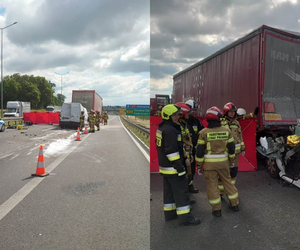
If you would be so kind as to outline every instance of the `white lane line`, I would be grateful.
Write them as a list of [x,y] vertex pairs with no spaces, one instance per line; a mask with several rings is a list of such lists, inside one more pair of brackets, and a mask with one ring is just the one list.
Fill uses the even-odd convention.
[[150,157],[147,153],[139,144],[128,131],[127,129],[121,121],[121,119],[118,115],[119,119],[119,120],[125,130],[134,142],[136,145],[140,150],[148,161],[149,163],[150,161]]
[[118,116],[114,116],[114,117],[108,120],[108,126],[110,122]]
[[[16,206],[45,178],[48,178],[46,177],[35,177],[30,181],[18,191],[2,204],[0,206],[0,221]],[[46,166],[46,171],[47,173],[51,173],[67,156],[81,144],[81,142],[85,140],[89,135],[86,135],[82,140],[82,141],[74,143],[74,144],[71,148],[68,154],[64,154],[59,157],[52,163],[47,167]]]

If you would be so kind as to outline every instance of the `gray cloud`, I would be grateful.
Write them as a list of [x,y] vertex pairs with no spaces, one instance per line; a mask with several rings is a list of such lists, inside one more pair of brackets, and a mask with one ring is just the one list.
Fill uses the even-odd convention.
[[[96,1],[98,0],[88,0],[84,1],[78,0],[67,0],[63,1],[41,1],[38,6],[33,15],[28,15],[27,10],[22,11],[17,4],[11,6],[11,8],[18,12],[18,20],[15,20],[15,16],[8,16],[8,22],[18,21],[19,22],[14,28],[18,29],[18,32],[9,32],[9,37],[14,43],[22,45],[31,44],[37,44],[46,42],[50,40],[55,40],[65,44],[85,44],[103,41],[106,39],[115,39],[136,30],[138,23],[145,19],[147,11],[149,11],[149,7],[146,0],[132,0],[130,1],[114,0],[113,4],[108,0]],[[136,37],[127,36],[127,44],[133,41]]]
[[[156,79],[165,79],[169,72],[169,79],[175,73],[171,70],[167,71],[166,69],[174,68],[183,69],[188,67],[204,58],[209,56],[230,43],[264,24],[279,28],[296,31],[300,29],[300,3],[294,4],[287,2],[278,3],[276,6],[273,1],[267,0],[232,0],[226,1],[218,0],[214,1],[206,0],[191,0],[187,1],[173,0],[167,0],[163,1],[153,0],[151,2],[151,78]],[[204,39],[213,34],[214,41],[210,43],[205,43]]]
[[163,66],[155,65],[151,64],[150,70],[150,74],[151,78],[153,78],[158,79],[163,78],[167,75],[174,75],[177,71],[178,73],[178,68],[176,66],[170,65]]

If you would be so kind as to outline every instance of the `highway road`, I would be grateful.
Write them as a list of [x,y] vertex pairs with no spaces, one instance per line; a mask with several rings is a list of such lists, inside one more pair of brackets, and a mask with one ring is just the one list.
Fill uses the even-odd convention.
[[300,192],[295,186],[285,185],[280,180],[272,179],[265,169],[257,172],[242,172],[238,173],[236,185],[238,189],[240,198],[240,211],[237,213],[229,209],[227,198],[222,201],[222,218],[214,218],[211,213],[211,208],[208,202],[204,178],[196,174],[194,182],[196,187],[200,189],[199,194],[192,194],[191,197],[195,199],[197,203],[192,206],[192,212],[195,217],[201,218],[202,222],[199,226],[189,227],[178,226],[178,220],[164,222],[162,195],[162,177],[158,174],[151,174],[151,192],[152,198],[151,205],[151,249],[175,250],[184,249],[188,250],[193,249],[226,250],[263,250],[267,249],[278,250],[291,250],[300,249],[300,239],[299,235],[300,221],[299,213],[300,203]]
[[[102,126],[100,131],[82,136],[82,141],[75,141],[76,132],[72,130],[61,130],[58,126],[50,125],[37,125],[29,126],[27,130],[7,130],[0,135],[0,249],[130,249],[150,249],[150,207],[149,158],[146,152],[142,152],[126,131],[117,116],[111,116],[108,125]],[[44,145],[44,151],[46,171],[50,173],[48,177],[30,177],[36,171],[37,159],[40,144]]]

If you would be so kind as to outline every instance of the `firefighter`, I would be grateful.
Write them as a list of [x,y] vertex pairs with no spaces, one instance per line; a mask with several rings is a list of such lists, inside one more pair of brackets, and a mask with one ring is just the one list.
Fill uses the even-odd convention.
[[93,133],[95,132],[95,114],[94,110],[91,109],[88,115],[88,119],[90,128],[90,131],[88,132]]
[[220,192],[218,188],[218,179],[220,178],[224,186],[224,190],[228,197],[230,202],[230,206],[235,212],[239,211],[238,203],[239,205],[238,192],[234,184],[232,185],[229,167],[234,161],[235,157],[235,144],[231,132],[228,128],[221,126],[220,120],[224,114],[216,107],[212,107],[207,110],[206,115],[208,126],[200,131],[196,151],[196,163],[199,171],[204,173],[207,189],[207,194],[209,202],[212,207],[212,214],[216,217],[221,217],[221,201]]
[[107,121],[109,118],[106,110],[103,115],[104,125],[107,125]]
[[[236,154],[234,165],[230,170],[231,180],[234,185],[236,182],[236,178],[238,171],[238,167],[239,155],[241,152],[244,157],[246,148],[245,147],[242,135],[242,132],[241,127],[236,117],[237,113],[237,109],[235,105],[231,102],[227,102],[229,103],[225,104],[223,109],[224,111],[224,116],[221,123],[224,126],[230,129],[235,143],[235,156]],[[219,186],[220,190],[222,190],[223,186],[221,182],[220,181]]]
[[84,111],[81,111],[80,118],[80,130],[82,131],[84,127],[84,117],[85,119]]
[[101,115],[99,111],[100,110],[96,110],[95,122],[95,126],[96,125],[98,129],[96,130],[100,131],[100,125],[101,119]]
[[184,158],[184,166],[186,167],[188,182],[189,184],[192,177],[191,162],[195,161],[194,160],[192,153],[193,147],[192,140],[189,129],[187,123],[189,116],[190,109],[188,105],[187,105],[183,102],[180,102],[175,104],[181,108],[181,110],[182,114],[180,116],[179,121],[178,119],[181,129],[182,139]]
[[[191,111],[189,114],[189,117],[187,121],[188,126],[192,139],[193,146],[192,155],[195,159],[196,147],[198,139],[198,134],[204,127],[199,120],[196,117],[195,118],[198,105],[197,104],[194,100],[189,100],[185,102],[189,107],[190,107]],[[192,193],[196,193],[200,192],[195,188],[193,184],[193,179],[195,174],[195,170],[196,166],[195,165],[195,161],[192,161],[191,163],[192,175],[190,176],[189,183],[189,192]]]
[[165,220],[168,221],[179,217],[179,224],[187,226],[200,224],[200,219],[195,219],[190,210],[190,200],[188,190],[188,185],[186,177],[185,178],[186,172],[183,163],[183,152],[180,126],[178,123],[179,115],[181,112],[181,108],[173,104],[168,104],[162,110],[162,121],[158,126],[156,134],[156,145],[160,169],[159,171],[163,176],[164,202],[164,210]]
[[242,120],[251,118],[256,117],[259,111],[259,107],[256,107],[254,111],[254,112],[247,114],[246,115],[246,110],[242,108],[238,108],[237,111],[237,120]]

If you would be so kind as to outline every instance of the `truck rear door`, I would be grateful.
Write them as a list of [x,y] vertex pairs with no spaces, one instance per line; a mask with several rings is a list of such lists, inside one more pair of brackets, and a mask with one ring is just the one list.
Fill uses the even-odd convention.
[[263,127],[266,127],[282,125],[292,125],[297,124],[297,119],[300,118],[300,39],[292,38],[287,35],[275,32],[276,31],[265,29],[263,33],[264,40],[263,49],[263,59],[262,63],[264,64],[262,75],[263,76],[262,83],[262,95]]

